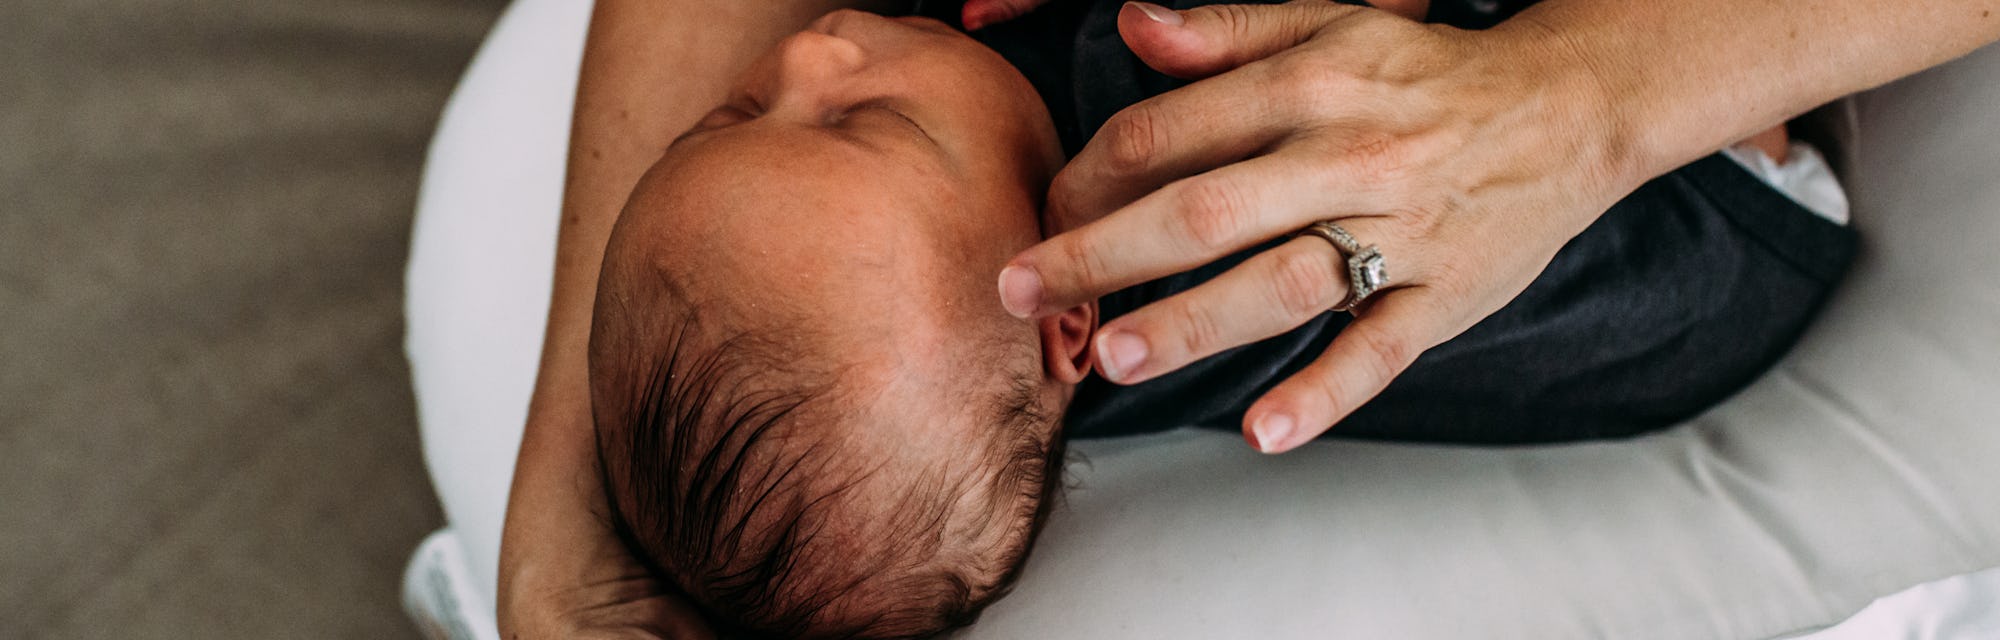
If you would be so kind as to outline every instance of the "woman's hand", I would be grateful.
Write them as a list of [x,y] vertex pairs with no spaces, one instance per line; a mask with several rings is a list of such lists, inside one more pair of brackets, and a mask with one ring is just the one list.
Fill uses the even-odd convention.
[[[961,22],[965,29],[975,31],[985,27],[1014,19],[1050,2],[1052,0],[967,0],[961,7]],[[1428,11],[1431,0],[1368,0],[1369,6],[1414,20],[1422,20]]]
[[[1373,295],[1319,359],[1260,398],[1245,414],[1246,437],[1263,452],[1284,452],[1322,433],[1376,394],[1424,352],[1504,306],[1537,276],[1560,247],[1645,178],[1623,153],[1621,132],[1590,65],[1566,53],[1560,37],[1516,20],[1510,28],[1477,33],[1418,23],[1379,11],[1316,0],[1280,5],[1216,5],[1179,12],[1132,2],[1119,15],[1119,29],[1130,48],[1153,69],[1198,82],[1127,108],[1111,119],[1055,179],[1046,213],[1054,236],[1015,257],[999,277],[1003,303],[1022,318],[1050,314],[1125,287],[1190,269],[1328,219],[1385,256],[1389,283]],[[1343,301],[1349,284],[1345,262],[1330,242],[1301,235],[1264,252],[1209,282],[1106,323],[1093,340],[1102,372],[1111,381],[1129,385],[1169,372],[1203,357],[1291,330]]]

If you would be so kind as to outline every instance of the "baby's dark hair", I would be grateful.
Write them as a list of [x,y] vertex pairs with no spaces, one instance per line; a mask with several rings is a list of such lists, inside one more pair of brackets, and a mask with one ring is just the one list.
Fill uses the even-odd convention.
[[654,577],[683,592],[724,638],[921,638],[973,622],[981,610],[1009,590],[1057,497],[1064,456],[1057,412],[1043,405],[1037,369],[1003,372],[1001,389],[966,395],[967,416],[926,418],[983,420],[991,437],[927,459],[908,460],[904,449],[855,456],[851,430],[826,426],[880,420],[862,408],[865,394],[851,390],[840,366],[805,366],[808,341],[778,332],[714,327],[747,323],[712,321],[731,310],[700,310],[655,270],[620,275],[605,268],[589,346],[593,419],[612,529]]

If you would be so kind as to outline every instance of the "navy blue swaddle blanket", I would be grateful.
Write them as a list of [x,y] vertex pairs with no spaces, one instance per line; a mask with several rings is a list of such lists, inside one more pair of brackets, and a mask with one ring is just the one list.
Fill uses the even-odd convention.
[[[1728,398],[1768,369],[1792,346],[1836,286],[1855,254],[1855,232],[1814,214],[1718,153],[1645,183],[1567,244],[1537,279],[1514,301],[1454,339],[1432,349],[1377,397],[1328,432],[1327,437],[1500,445],[1544,443],[1635,435],[1677,424]],[[1189,425],[1236,431],[1251,401],[1322,354],[1350,316],[1329,312],[1283,335],[1221,353],[1168,375],[1127,387],[1092,378],[1082,385],[1066,418],[1066,436],[1087,438],[1145,433]],[[1069,153],[1074,154],[1107,119],[1128,105],[1187,84],[1148,69],[1125,47],[1114,26],[1122,1],[1055,0],[1019,20],[988,28],[976,36],[1014,63],[1042,93]],[[1194,270],[1118,291],[1100,300],[1104,320],[1191,288],[1234,266],[1269,243]],[[1430,17],[1466,28],[1490,27],[1527,3],[1485,0],[1438,0]],[[928,2],[920,11],[956,25],[959,2]],[[1164,2],[1181,10],[1214,2]]]

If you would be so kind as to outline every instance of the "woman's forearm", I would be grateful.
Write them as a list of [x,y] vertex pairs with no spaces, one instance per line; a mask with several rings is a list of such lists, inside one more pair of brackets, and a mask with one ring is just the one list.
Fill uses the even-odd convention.
[[1574,56],[1600,86],[1622,170],[1631,186],[1844,95],[1871,88],[1965,54],[2000,37],[2000,0],[1677,0],[1669,3],[1620,0],[1544,0],[1495,29],[1496,35],[1543,39],[1559,44],[1555,55]]
[[872,4],[863,0],[767,0],[755,2],[680,0],[599,0],[595,7],[583,59],[573,123],[549,317],[541,363],[509,499],[500,569],[499,610],[502,629],[537,635],[551,634],[551,617],[595,606],[599,596],[617,598],[625,566],[616,561],[620,548],[595,520],[603,511],[591,435],[585,353],[598,270],[610,229],[634,184],[670,140],[722,100],[731,81],[773,43],[834,8]]

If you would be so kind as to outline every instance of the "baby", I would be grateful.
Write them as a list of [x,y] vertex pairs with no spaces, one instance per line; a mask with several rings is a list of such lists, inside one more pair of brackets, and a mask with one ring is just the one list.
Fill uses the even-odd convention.
[[1095,325],[1094,304],[1034,324],[1005,314],[992,285],[1003,261],[1041,239],[1039,200],[1064,159],[1049,115],[1031,84],[997,54],[937,21],[844,11],[825,16],[775,47],[743,76],[726,103],[676,140],[637,185],[611,236],[603,263],[590,346],[592,404],[614,527],[655,574],[685,592],[726,635],[794,637],[909,637],[966,624],[1009,587],[1050,509],[1063,456],[1060,417],[1090,365],[1086,340]]

